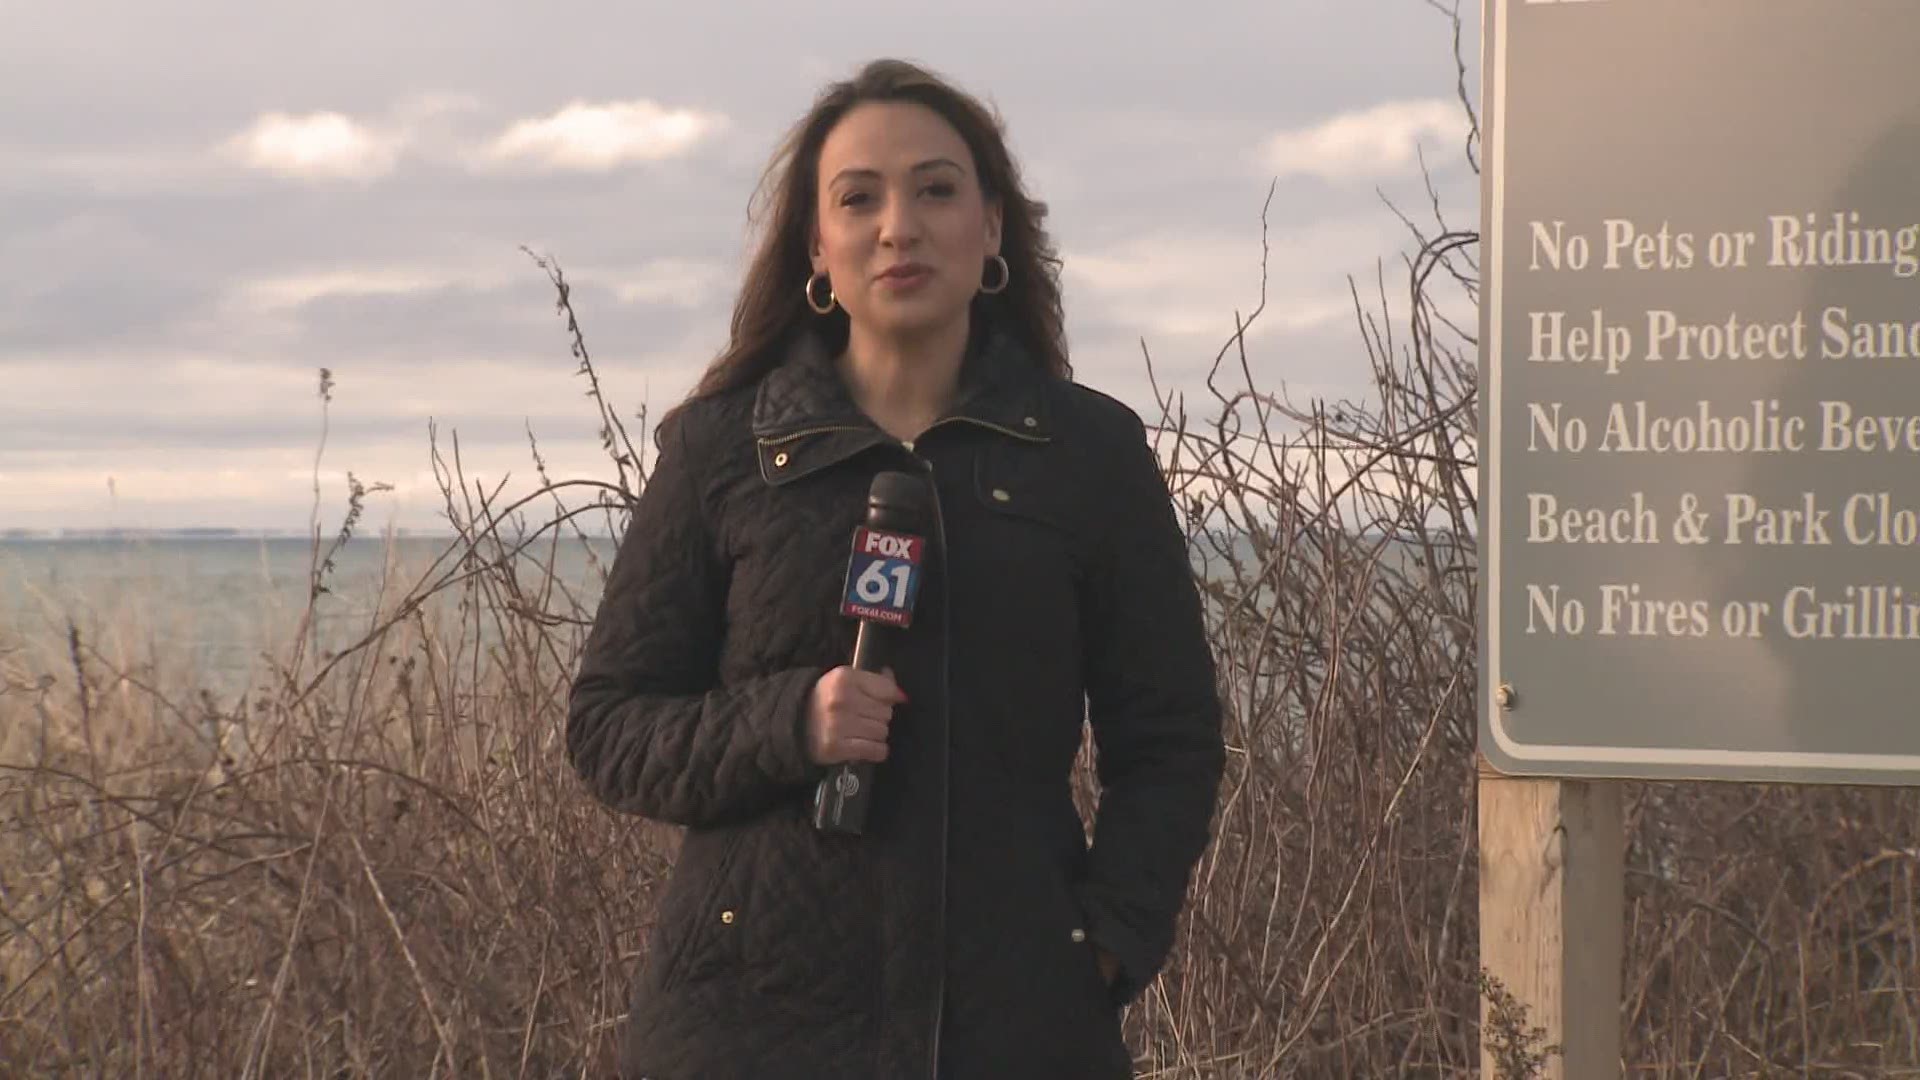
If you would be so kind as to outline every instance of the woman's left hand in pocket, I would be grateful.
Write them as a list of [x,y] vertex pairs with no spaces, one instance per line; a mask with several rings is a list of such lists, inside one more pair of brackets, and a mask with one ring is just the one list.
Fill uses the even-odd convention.
[[1096,943],[1093,947],[1095,951],[1100,973],[1104,983],[1110,988],[1114,983],[1119,967],[1117,958],[1103,947]]

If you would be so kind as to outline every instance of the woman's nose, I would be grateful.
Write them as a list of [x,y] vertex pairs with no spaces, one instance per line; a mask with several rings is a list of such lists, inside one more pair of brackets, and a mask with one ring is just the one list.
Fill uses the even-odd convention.
[[881,213],[881,238],[884,243],[903,244],[917,238],[920,227],[919,216],[911,195],[890,197]]

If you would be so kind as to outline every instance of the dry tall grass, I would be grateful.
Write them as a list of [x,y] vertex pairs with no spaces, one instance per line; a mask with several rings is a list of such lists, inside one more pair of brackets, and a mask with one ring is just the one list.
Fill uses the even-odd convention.
[[[360,641],[330,654],[296,632],[258,687],[234,705],[177,685],[75,630],[63,642],[0,637],[0,1066],[7,1076],[220,1077],[607,1076],[652,899],[673,858],[673,833],[601,810],[571,776],[560,745],[565,690],[592,608],[550,571],[561,544],[581,544],[580,517],[616,529],[645,472],[625,427],[592,380],[613,479],[553,481],[514,503],[474,484],[434,446],[457,542],[415,581],[391,580]],[[1213,365],[1204,417],[1167,392],[1161,434],[1171,487],[1188,514],[1228,706],[1229,765],[1213,846],[1199,870],[1173,963],[1126,1019],[1142,1075],[1160,1077],[1467,1075],[1478,1071],[1474,767],[1474,339],[1433,302],[1440,281],[1474,294],[1473,236],[1436,222],[1418,255],[1353,299],[1374,389],[1366,404],[1291,403],[1260,389],[1238,333]],[[1688,784],[1630,785],[1627,990],[1621,1011],[1630,1070],[1666,1076],[1920,1076],[1920,800],[1910,791]],[[548,265],[585,379],[594,376],[559,270]],[[318,543],[312,610],[330,603]]]

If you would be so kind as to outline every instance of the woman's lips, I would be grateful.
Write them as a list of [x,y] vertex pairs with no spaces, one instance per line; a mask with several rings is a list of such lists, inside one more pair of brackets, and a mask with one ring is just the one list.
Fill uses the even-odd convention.
[[914,271],[903,273],[890,273],[883,275],[880,279],[881,284],[893,291],[907,291],[918,287],[931,278],[931,271],[923,268]]

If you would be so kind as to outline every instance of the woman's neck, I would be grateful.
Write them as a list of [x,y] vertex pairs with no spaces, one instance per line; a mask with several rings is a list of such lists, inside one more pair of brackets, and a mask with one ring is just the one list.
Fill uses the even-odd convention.
[[911,441],[946,412],[956,394],[969,331],[969,323],[964,317],[923,337],[904,339],[860,334],[857,327],[851,331],[847,347],[834,362],[856,405],[881,428],[901,441]]

